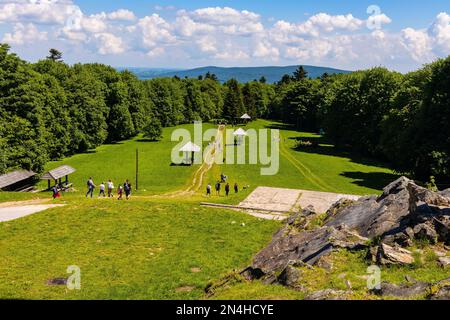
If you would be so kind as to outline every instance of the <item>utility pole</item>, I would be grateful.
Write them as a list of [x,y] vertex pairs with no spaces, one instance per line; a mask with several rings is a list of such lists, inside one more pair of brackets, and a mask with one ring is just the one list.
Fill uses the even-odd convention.
[[138,189],[138,184],[139,168],[139,152],[137,147],[136,150],[136,192]]

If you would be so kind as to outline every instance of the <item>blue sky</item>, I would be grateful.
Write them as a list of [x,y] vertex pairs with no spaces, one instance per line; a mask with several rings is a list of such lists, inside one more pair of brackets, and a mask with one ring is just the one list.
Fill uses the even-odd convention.
[[[249,66],[306,64],[327,66],[353,70],[381,65],[402,72],[410,71],[436,59],[450,54],[450,6],[448,1],[430,0],[426,1],[386,0],[367,1],[333,0],[315,1],[251,0],[231,1],[193,1],[95,0],[0,0],[0,41],[9,43],[13,50],[28,60],[34,61],[44,57],[49,48],[54,47],[64,52],[65,60],[70,63],[83,62],[102,62],[117,66],[187,68],[208,65],[231,66]],[[373,10],[367,11],[370,5],[376,5]]]

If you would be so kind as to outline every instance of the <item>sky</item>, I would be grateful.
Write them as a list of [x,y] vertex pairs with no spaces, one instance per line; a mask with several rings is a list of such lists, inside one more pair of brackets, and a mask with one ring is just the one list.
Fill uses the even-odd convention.
[[99,62],[118,67],[189,68],[212,65],[219,66],[312,65],[354,70],[382,66],[402,72],[414,70],[441,57],[450,56],[450,1],[386,0],[361,1],[351,0],[304,0],[212,1],[174,0],[168,1],[126,0],[0,0],[0,42],[9,44],[14,52],[29,61],[36,61],[45,57],[50,47],[63,51],[65,61],[69,63]]

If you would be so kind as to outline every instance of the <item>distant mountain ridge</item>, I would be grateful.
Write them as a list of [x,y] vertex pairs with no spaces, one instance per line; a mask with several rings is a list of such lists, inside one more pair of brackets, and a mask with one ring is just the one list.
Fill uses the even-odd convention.
[[[223,67],[209,66],[186,70],[155,69],[149,68],[117,68],[122,71],[126,69],[134,73],[139,79],[150,79],[162,77],[172,77],[177,76],[181,78],[198,78],[199,76],[203,76],[208,72],[215,74],[218,78],[220,82],[225,82],[232,78],[236,79],[242,83],[258,80],[264,76],[267,80],[268,83],[274,83],[280,80],[284,74],[288,74],[292,75],[294,72],[300,65],[294,65],[290,66],[275,66],[253,67]],[[351,71],[337,69],[333,68],[303,65],[310,78],[316,78],[320,77],[325,73],[331,74],[342,73],[351,73]]]

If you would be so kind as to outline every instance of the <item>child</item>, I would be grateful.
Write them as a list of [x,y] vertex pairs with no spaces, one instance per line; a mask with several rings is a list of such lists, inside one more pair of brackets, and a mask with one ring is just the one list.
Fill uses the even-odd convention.
[[52,189],[53,195],[53,199],[61,198],[60,197],[60,190],[56,187],[58,186],[54,186]]
[[212,188],[211,184],[208,184],[206,190],[207,188],[207,194],[206,192],[207,197],[211,197],[211,192]]
[[99,197],[103,196],[104,198],[106,197],[105,190],[105,185],[103,181],[99,186]]
[[118,189],[118,200],[122,200],[123,194],[123,187],[120,185]]
[[114,197],[113,196],[113,192],[114,186],[112,181],[110,179],[108,182],[108,198]]
[[226,196],[228,197],[230,192],[230,185],[228,182],[225,187]]
[[239,191],[238,183],[235,183],[234,188],[235,193],[238,193]]

